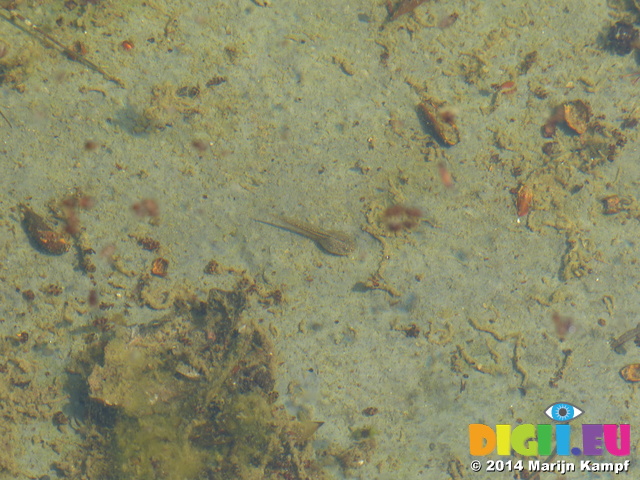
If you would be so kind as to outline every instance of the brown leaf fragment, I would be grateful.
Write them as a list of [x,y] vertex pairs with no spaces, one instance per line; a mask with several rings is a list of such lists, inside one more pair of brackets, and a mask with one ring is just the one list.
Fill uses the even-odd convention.
[[444,109],[431,99],[424,99],[418,106],[418,111],[429,125],[440,141],[449,146],[456,145],[460,140],[460,135],[455,122],[455,116],[452,110]]
[[621,369],[620,374],[623,379],[628,382],[640,382],[640,364],[631,364],[626,366]]
[[565,121],[570,128],[580,135],[586,132],[588,123],[591,116],[591,110],[589,104],[580,100],[575,100],[563,104]]
[[41,216],[35,213],[32,209],[22,203],[19,207],[22,214],[22,219],[24,227],[32,243],[40,250],[53,255],[60,255],[68,251],[71,245],[67,237],[64,233],[53,230]]

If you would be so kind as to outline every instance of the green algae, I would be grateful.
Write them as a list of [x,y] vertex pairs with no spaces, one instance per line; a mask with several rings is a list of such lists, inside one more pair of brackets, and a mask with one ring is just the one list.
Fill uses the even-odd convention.
[[212,289],[206,302],[196,300],[176,301],[172,312],[147,325],[130,328],[119,326],[92,341],[76,359],[72,370],[80,374],[90,407],[83,430],[85,445],[57,465],[58,471],[69,478],[188,479],[248,479],[261,478],[324,479],[324,474],[314,465],[310,439],[321,423],[299,421],[291,418],[276,404],[277,394],[274,390],[275,358],[270,340],[260,327],[243,318],[250,289],[242,283],[234,292]]

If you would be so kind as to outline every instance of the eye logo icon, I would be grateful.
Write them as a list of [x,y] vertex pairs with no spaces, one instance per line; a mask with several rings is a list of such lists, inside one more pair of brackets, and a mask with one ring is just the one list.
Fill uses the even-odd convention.
[[554,404],[553,404],[546,409],[544,413],[551,419],[558,422],[568,422],[576,418],[585,412],[576,407],[571,404],[563,402],[559,402]]

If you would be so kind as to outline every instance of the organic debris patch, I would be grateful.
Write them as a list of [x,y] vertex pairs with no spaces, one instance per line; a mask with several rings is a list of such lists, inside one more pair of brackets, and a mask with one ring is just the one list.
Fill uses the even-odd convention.
[[192,479],[250,479],[259,478],[320,479],[325,478],[315,463],[310,441],[321,422],[300,421],[288,415],[277,403],[278,394],[275,390],[275,358],[271,341],[263,329],[243,317],[250,292],[242,282],[234,291],[211,289],[206,301],[194,299],[176,301],[170,312],[147,325],[132,327],[117,326],[98,337],[94,337],[74,360],[71,369],[80,382],[87,408],[80,428],[85,448],[77,449],[56,465],[58,472],[67,478]]

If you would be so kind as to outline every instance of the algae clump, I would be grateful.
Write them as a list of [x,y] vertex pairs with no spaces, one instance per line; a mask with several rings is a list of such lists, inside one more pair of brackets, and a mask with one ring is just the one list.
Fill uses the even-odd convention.
[[[182,479],[266,479],[270,478],[325,479],[324,473],[314,463],[310,439],[321,423],[301,422],[291,418],[275,403],[278,395],[274,390],[275,357],[269,337],[261,328],[242,316],[250,302],[251,286],[241,282],[233,291],[211,290],[206,302],[192,299],[176,302],[171,313],[146,325],[131,327],[117,327],[92,343],[76,360],[75,369],[84,379],[90,409],[85,422],[85,447],[57,465],[59,471],[72,478]],[[71,464],[85,467],[72,469]]]

